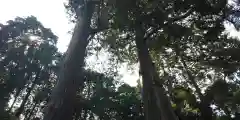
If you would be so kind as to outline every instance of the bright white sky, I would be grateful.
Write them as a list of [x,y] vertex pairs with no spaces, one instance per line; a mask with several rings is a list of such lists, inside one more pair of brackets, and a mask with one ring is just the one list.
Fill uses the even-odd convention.
[[[69,23],[65,9],[63,4],[67,0],[0,0],[0,23],[4,23],[9,20],[12,20],[18,16],[21,17],[26,17],[32,15],[36,17],[45,27],[49,28],[59,37],[58,44],[59,51],[64,52],[66,51],[68,44],[70,40],[71,36],[68,32],[72,29],[74,25]],[[122,80],[131,85],[136,85],[137,75],[137,69],[133,74],[127,69],[126,65],[122,65],[124,66],[120,69],[120,73],[123,77]],[[93,66],[101,67],[101,64],[104,64],[106,59],[94,60],[97,58],[93,57],[92,57],[90,61],[92,62]]]
[[[20,17],[24,17],[32,15],[36,17],[45,27],[49,28],[59,37],[59,41],[58,45],[59,51],[64,52],[66,49],[70,40],[71,36],[68,32],[69,31],[73,28],[73,24],[70,24],[68,20],[66,12],[64,7],[63,4],[66,0],[0,0],[0,23],[3,23],[7,21],[7,20],[11,20],[18,16]],[[136,85],[137,75],[137,69],[136,72],[135,70],[133,75],[128,71],[126,66],[124,65],[125,66],[121,68],[120,72],[123,76],[123,80],[131,85]],[[236,36],[240,36],[239,32],[237,32],[233,31],[233,27],[232,26],[228,26],[226,31],[231,31],[231,35]],[[105,64],[105,59],[98,60],[98,62],[94,63],[93,62],[93,66],[98,63],[99,68],[101,63]],[[94,59],[90,61],[97,61],[96,58],[91,58]]]

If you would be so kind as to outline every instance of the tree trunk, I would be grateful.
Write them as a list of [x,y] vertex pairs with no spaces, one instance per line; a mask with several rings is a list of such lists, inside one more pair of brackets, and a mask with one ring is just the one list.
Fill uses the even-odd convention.
[[172,109],[168,98],[165,93],[164,89],[160,86],[161,87],[154,87],[155,80],[159,81],[160,79],[154,66],[145,41],[144,40],[144,32],[142,28],[140,23],[136,29],[136,38],[135,38],[138,54],[138,56],[140,64],[140,68],[142,73],[143,81],[143,94],[144,108],[146,120],[161,120],[159,119],[166,120],[178,120],[178,119]]
[[75,109],[74,113],[75,111],[74,120],[78,120],[81,119],[82,110],[76,110],[77,109]]
[[[21,92],[23,87],[22,88],[18,88],[14,98],[14,100],[8,111],[9,112],[11,112],[15,103],[16,103],[17,99],[19,96]],[[31,76],[32,76],[32,72],[30,73],[28,73],[28,74],[24,81],[30,80]],[[30,84],[25,85],[27,86]],[[23,84],[23,86],[24,86],[24,85]]]
[[21,92],[21,90],[17,90],[16,95],[15,94],[14,100],[9,109],[8,112],[11,112],[13,107],[17,100],[17,99],[19,96]]
[[74,103],[76,95],[76,91],[80,87],[78,86],[83,84],[83,78],[78,77],[80,76],[82,77],[83,68],[84,64],[84,60],[86,52],[86,48],[89,42],[88,39],[91,30],[90,26],[95,4],[90,3],[84,6],[84,8],[83,15],[78,18],[68,49],[66,53],[66,55],[64,61],[63,61],[60,73],[58,77],[58,82],[53,91],[51,97],[51,99],[49,103],[45,112],[45,115],[43,120],[71,120],[73,119],[74,107]]
[[18,119],[24,110],[25,104],[26,104],[28,99],[31,94],[32,91],[36,85],[36,84],[39,79],[41,71],[41,69],[39,69],[39,70],[36,74],[36,76],[31,86],[28,90],[26,95],[23,100],[19,108],[18,108],[16,113],[15,114],[15,115]]
[[26,119],[26,120],[30,120],[33,114],[33,112],[35,109],[38,103],[39,102],[35,102],[29,114]]
[[188,76],[188,77],[190,84],[192,84],[194,87],[199,97],[201,102],[200,101],[199,108],[201,112],[201,117],[205,120],[210,120],[215,119],[215,115],[214,117],[212,109],[210,106],[211,102],[210,104],[210,101],[206,101],[203,94],[202,94],[201,90],[198,85],[197,82],[196,82],[194,77],[191,72],[190,72],[188,67],[186,63],[183,58],[179,52],[179,49],[177,53],[177,54],[180,58],[181,63],[182,62],[184,69],[185,69]]
[[84,111],[83,120],[87,120],[88,112],[88,110],[86,108]]

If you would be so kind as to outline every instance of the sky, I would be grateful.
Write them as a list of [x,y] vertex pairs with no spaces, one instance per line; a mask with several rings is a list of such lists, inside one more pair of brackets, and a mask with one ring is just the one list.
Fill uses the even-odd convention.
[[[9,20],[12,20],[17,17],[25,17],[33,15],[34,16],[47,28],[50,28],[54,34],[58,36],[59,38],[57,46],[60,52],[65,52],[68,46],[69,42],[71,38],[71,34],[69,34],[69,32],[74,26],[74,24],[70,23],[67,17],[66,11],[64,7],[64,2],[67,0],[0,0],[0,23],[4,23]],[[133,71],[134,72],[128,70],[127,65],[122,65],[122,66],[119,70],[120,75],[122,76],[122,80],[127,83],[133,86],[137,85],[136,80],[138,79],[137,70]],[[98,67],[98,68],[105,64],[106,59],[104,56],[100,56],[98,60],[96,57],[91,57],[89,61],[91,62],[92,66]]]
[[[0,0],[0,23],[4,23],[8,20],[11,20],[17,17],[17,16],[22,17],[26,17],[32,15],[36,17],[46,28],[51,28],[54,34],[58,36],[59,38],[57,46],[59,50],[59,51],[63,52],[66,51],[69,42],[71,38],[71,36],[69,32],[73,27],[74,25],[68,21],[67,15],[63,4],[67,0]],[[134,86],[136,85],[136,81],[138,78],[138,74],[137,76],[138,71],[137,69],[134,71],[130,71],[127,69],[127,65],[123,65],[120,69],[120,73],[123,77],[122,80],[127,83]],[[100,65],[105,64],[106,58],[103,56],[98,59],[95,57],[91,57],[91,62],[92,66],[102,67]],[[233,27],[234,26],[231,26],[227,25],[227,31],[230,32],[230,35],[240,37],[240,33],[235,31]]]

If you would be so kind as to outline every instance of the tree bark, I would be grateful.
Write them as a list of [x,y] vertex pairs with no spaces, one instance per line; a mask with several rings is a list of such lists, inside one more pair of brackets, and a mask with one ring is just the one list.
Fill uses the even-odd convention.
[[143,94],[144,108],[145,116],[146,120],[178,120],[178,119],[172,109],[168,98],[164,92],[165,92],[162,86],[158,87],[154,87],[155,80],[160,81],[160,79],[158,75],[154,65],[153,65],[151,57],[149,53],[148,48],[145,41],[144,40],[144,31],[141,26],[141,24],[139,24],[135,30],[136,34],[136,36],[135,40],[137,48],[138,56],[140,64],[140,68],[142,73],[143,81]]
[[84,6],[84,10],[82,16],[79,17],[76,24],[67,52],[62,65],[60,73],[58,77],[58,82],[54,89],[52,93],[51,99],[49,103],[45,112],[46,112],[43,120],[71,120],[73,119],[74,107],[74,102],[76,94],[76,90],[80,87],[78,86],[83,84],[83,79],[84,78],[79,78],[79,73],[81,77],[82,77],[83,68],[84,64],[84,60],[86,52],[86,48],[89,42],[88,40],[91,30],[90,26],[95,4],[88,4]]

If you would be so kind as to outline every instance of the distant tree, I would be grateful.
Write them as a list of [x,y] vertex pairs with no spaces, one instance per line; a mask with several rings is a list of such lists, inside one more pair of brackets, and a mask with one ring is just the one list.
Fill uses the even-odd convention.
[[[53,63],[54,57],[57,53],[56,43],[58,38],[48,29],[43,27],[43,25],[34,17],[32,16],[24,18],[17,18],[13,20],[8,21],[6,25],[1,26],[1,50],[0,54],[1,56],[0,64],[1,68],[1,74],[4,76],[1,76],[1,86],[2,91],[1,96],[1,114],[6,110],[8,101],[11,99],[10,96],[12,94],[14,95],[13,102],[11,106],[8,111],[11,112],[13,108],[15,103],[17,102],[17,98],[22,94],[24,98],[20,107],[15,115],[18,118],[24,110],[25,105],[31,93],[36,87],[36,85],[41,85],[44,81],[48,80],[49,75],[43,72],[49,69]],[[26,90],[28,94],[24,95],[24,93]]]

